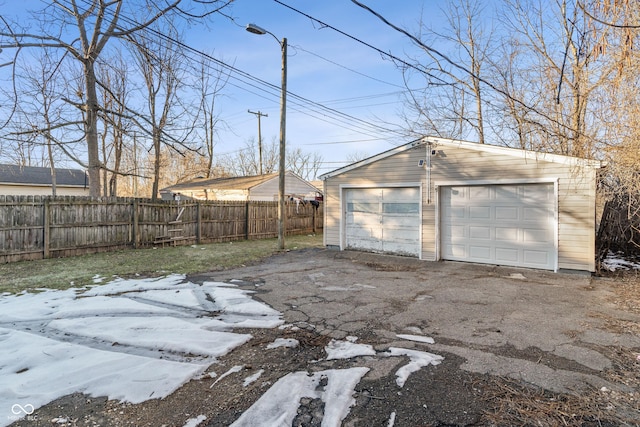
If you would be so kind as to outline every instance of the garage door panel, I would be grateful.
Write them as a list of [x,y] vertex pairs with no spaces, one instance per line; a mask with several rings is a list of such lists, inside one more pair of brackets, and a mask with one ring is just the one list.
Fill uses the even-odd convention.
[[491,246],[485,246],[469,245],[469,256],[475,259],[482,260],[491,260],[492,256],[491,251]]
[[491,239],[491,229],[490,227],[482,226],[470,226],[469,229],[469,238],[472,239],[482,239],[487,240]]
[[542,267],[547,265],[550,262],[547,251],[541,251],[525,250],[524,253],[524,261],[529,264],[538,265]]
[[517,249],[509,248],[502,248],[498,247],[495,251],[495,256],[497,261],[504,263],[517,263],[519,260],[519,252]]
[[478,200],[481,199],[491,199],[491,193],[487,187],[483,187],[477,186],[479,187],[466,187],[460,192],[470,198]]
[[496,241],[512,241],[517,240],[519,228],[515,227],[508,227],[510,228],[502,227],[496,227],[495,230]]
[[515,207],[495,206],[495,219],[500,220],[519,220],[519,214],[520,210]]
[[347,248],[378,252],[387,252],[405,255],[418,256],[420,247],[420,192],[419,187],[408,187],[406,188],[385,188],[345,189],[343,195],[346,207],[345,218],[345,244]]
[[548,208],[534,207],[526,207],[522,209],[523,215],[522,213],[523,220],[530,221],[546,221],[551,218],[553,218],[553,211]]
[[523,241],[526,243],[540,243],[544,244],[551,243],[552,238],[549,234],[548,230],[542,229],[527,229],[523,231]]
[[489,219],[491,216],[491,208],[488,206],[470,206],[469,209],[469,215],[468,215],[470,220],[485,219]]
[[519,184],[517,185],[493,185],[441,187],[440,198],[440,239],[442,258],[447,259],[550,269],[554,269],[557,256],[555,241],[555,194],[553,184]]

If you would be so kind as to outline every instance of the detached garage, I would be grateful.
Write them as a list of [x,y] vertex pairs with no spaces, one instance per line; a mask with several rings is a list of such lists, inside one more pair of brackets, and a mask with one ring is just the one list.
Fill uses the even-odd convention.
[[449,260],[553,270],[572,270],[595,271],[595,195],[597,170],[602,166],[600,162],[569,157],[439,138],[424,138],[323,175],[325,208],[324,244],[328,247],[410,256],[426,260]]

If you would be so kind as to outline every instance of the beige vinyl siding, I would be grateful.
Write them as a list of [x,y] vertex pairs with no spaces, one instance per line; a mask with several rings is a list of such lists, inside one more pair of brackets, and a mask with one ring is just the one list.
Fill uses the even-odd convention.
[[[576,166],[579,162],[565,161],[559,156],[543,159],[543,155],[528,154],[524,158],[519,150],[499,149],[488,151],[437,143],[430,147],[437,151],[431,159],[430,179],[425,167],[419,167],[418,161],[426,158],[428,144],[414,147],[329,177],[325,182],[325,246],[341,246],[341,219],[340,186],[361,186],[380,187],[400,182],[419,182],[422,186],[422,245],[421,260],[438,260],[438,200],[440,187],[457,183],[461,185],[527,183],[549,182],[557,185],[557,207],[558,269],[566,269],[595,271],[595,168],[590,166]],[[431,204],[427,201],[430,193]]]

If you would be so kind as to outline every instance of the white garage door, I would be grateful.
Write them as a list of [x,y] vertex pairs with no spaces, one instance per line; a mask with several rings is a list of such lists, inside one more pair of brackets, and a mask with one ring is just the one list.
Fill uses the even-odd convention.
[[555,205],[553,184],[525,184],[519,185],[456,186],[441,187],[441,251],[443,259],[555,270],[557,254],[555,242]]
[[345,203],[345,243],[347,248],[384,253],[389,253],[412,256],[419,256],[420,246],[420,192],[418,187],[395,188],[345,189],[343,195]]

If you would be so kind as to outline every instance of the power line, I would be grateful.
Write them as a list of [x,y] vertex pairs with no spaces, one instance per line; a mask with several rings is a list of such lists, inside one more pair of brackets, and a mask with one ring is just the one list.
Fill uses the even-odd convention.
[[[369,134],[371,132],[381,132],[404,136],[402,132],[384,127],[379,125],[356,117],[301,96],[287,90],[290,102],[298,107],[292,109],[320,120],[339,126]],[[240,69],[182,42],[155,29],[146,27],[143,31],[154,35],[157,39],[168,41],[194,55],[200,60],[204,58],[217,64],[229,72],[229,76],[242,84],[266,93],[274,97],[279,97],[280,87],[252,75]],[[119,19],[134,26],[141,26],[136,20],[120,14]],[[264,95],[260,95],[237,84],[228,83],[238,88],[267,99]],[[88,0],[83,0],[85,4],[90,4]],[[309,109],[314,113],[310,114]]]

